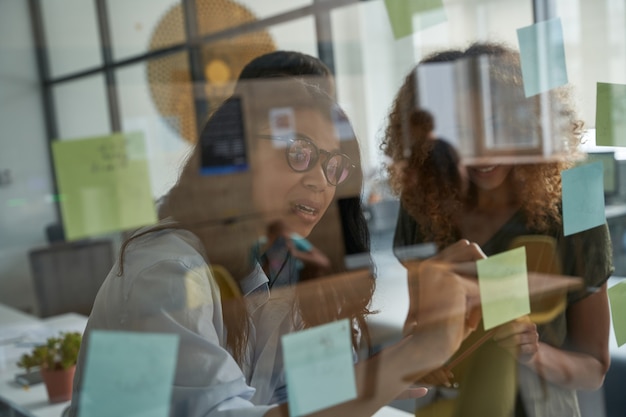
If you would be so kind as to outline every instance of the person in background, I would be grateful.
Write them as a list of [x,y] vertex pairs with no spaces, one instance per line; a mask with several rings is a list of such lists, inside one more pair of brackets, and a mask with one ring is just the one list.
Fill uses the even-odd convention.
[[[354,133],[346,136],[347,119],[337,104],[318,85],[302,77],[282,76],[239,81],[234,93],[211,115],[177,182],[168,195],[161,212],[163,219],[156,225],[139,230],[123,243],[118,260],[99,291],[87,326],[76,372],[70,415],[79,415],[86,355],[89,350],[89,335],[95,330],[174,333],[180,337],[172,393],[171,416],[288,416],[286,384],[280,346],[281,335],[345,318],[352,327],[352,342],[355,352],[364,341],[374,283],[371,273],[321,275],[336,271],[319,255],[326,250],[297,244],[297,239],[309,237],[339,195],[348,194],[342,187],[356,185],[352,192],[360,193],[359,154]],[[420,291],[420,302],[403,340],[355,364],[358,398],[317,413],[321,415],[368,416],[407,390],[415,378],[442,365],[477,324],[467,319],[465,314],[477,300],[477,285],[459,274],[483,255],[473,246],[461,241],[437,259],[413,267],[408,278]],[[205,175],[206,152],[230,140],[245,142],[246,170],[230,175]],[[287,134],[274,134],[269,121],[273,109],[291,108],[295,129]],[[305,279],[292,271],[298,262],[313,266],[311,275]],[[233,120],[243,119],[245,135],[231,136]],[[284,241],[288,249],[264,256],[278,239]],[[342,147],[349,144],[358,152],[344,153]],[[341,138],[335,123],[342,120]],[[228,273],[218,275],[216,266]]]
[[[569,293],[564,310],[546,323],[538,324],[525,317],[497,328],[490,339],[453,369],[444,367],[422,380],[442,387],[433,402],[417,410],[417,416],[579,416],[576,390],[594,390],[601,386],[609,364],[608,341],[609,315],[605,282],[612,273],[611,247],[606,224],[569,236],[563,236],[560,171],[570,167],[582,134],[582,126],[570,104],[567,88],[559,88],[547,93],[554,106],[550,117],[557,119],[555,136],[570,157],[566,160],[518,164],[505,164],[497,161],[444,170],[435,157],[442,144],[433,138],[432,132],[437,121],[417,106],[417,67],[408,74],[394,101],[381,148],[392,161],[388,170],[393,190],[400,195],[401,205],[394,241],[395,248],[433,241],[441,250],[461,238],[477,244],[488,257],[512,248],[515,238],[542,236],[554,242],[555,252],[542,254],[554,258],[561,274],[584,278],[585,289]],[[511,97],[523,97],[522,78],[518,53],[504,45],[493,43],[475,43],[465,50],[444,50],[428,56],[420,64],[454,62],[481,57],[490,58],[489,76],[491,85],[509,93]],[[519,100],[519,107],[509,109],[508,127],[513,131],[526,132],[531,129],[538,129],[540,96]],[[478,330],[465,341],[458,354],[465,351],[485,334]],[[515,117],[520,114],[532,115],[526,118]],[[476,90],[458,93],[476,94]],[[506,138],[510,142],[524,138]],[[458,386],[452,389],[454,378]]]

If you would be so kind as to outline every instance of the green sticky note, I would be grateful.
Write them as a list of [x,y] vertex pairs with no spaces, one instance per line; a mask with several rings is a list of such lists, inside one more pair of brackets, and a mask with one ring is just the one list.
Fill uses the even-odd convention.
[[524,89],[526,98],[559,86],[567,84],[568,80],[566,68],[564,42],[561,21],[558,17],[550,20],[539,22],[533,25],[518,29],[517,33],[519,45]]
[[356,398],[356,387],[353,362],[350,325],[348,320],[344,319],[298,332],[284,335],[282,341],[290,416],[295,417],[304,415]]
[[626,146],[626,85],[619,84],[597,83],[596,108],[596,145],[601,146]]
[[477,261],[478,278],[484,327],[487,330],[530,313],[529,287],[526,260],[526,247],[520,247]]
[[79,417],[100,417],[121,416],[144,417],[166,417],[170,415],[170,402],[178,348],[178,334],[139,333],[110,331],[94,331],[90,334],[80,401]]
[[604,184],[604,178],[602,161],[582,165],[561,172],[562,186],[562,203],[564,235],[566,236],[586,230],[601,225],[605,223]]
[[430,27],[445,21],[446,17],[442,0],[385,0],[385,5],[395,39],[403,38],[412,34],[417,31]]
[[61,202],[61,212],[68,240],[78,239],[94,235],[139,227],[156,222],[156,213],[150,183],[144,138],[141,133],[125,134],[120,133],[108,136],[76,140],[57,141],[53,143],[52,148],[59,191],[63,196]]
[[618,347],[620,347],[626,343],[626,280],[624,280],[614,285],[608,289],[608,297],[609,297],[613,327]]

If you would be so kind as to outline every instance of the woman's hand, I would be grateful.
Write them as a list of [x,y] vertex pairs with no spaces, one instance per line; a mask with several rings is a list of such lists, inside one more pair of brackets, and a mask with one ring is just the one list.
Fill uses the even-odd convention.
[[510,353],[521,363],[528,363],[532,361],[537,353],[539,348],[539,337],[536,324],[531,321],[528,316],[520,318],[499,326],[495,331],[493,338],[499,345]]

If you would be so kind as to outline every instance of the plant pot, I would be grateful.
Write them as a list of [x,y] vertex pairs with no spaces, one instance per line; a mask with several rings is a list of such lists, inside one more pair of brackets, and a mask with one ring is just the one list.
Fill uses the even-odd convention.
[[47,390],[49,401],[51,403],[57,403],[71,400],[72,392],[73,380],[76,366],[73,366],[65,370],[51,370],[41,369],[41,373]]

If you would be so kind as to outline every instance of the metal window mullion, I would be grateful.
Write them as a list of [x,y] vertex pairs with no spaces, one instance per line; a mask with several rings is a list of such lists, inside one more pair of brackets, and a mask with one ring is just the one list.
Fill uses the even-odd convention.
[[[31,22],[31,26],[35,48],[35,55],[42,100],[42,108],[44,115],[45,130],[51,179],[51,186],[53,195],[59,195],[57,179],[52,151],[52,142],[58,138],[59,134],[55,107],[50,80],[50,71],[46,40],[45,35],[40,0],[28,0]],[[58,199],[55,199],[55,212],[58,223],[62,225],[63,223]]]
[[189,67],[192,86],[195,113],[197,137],[200,138],[200,134],[204,125],[206,115],[208,114],[208,103],[204,87],[205,81],[202,60],[202,54],[198,23],[196,18],[197,13],[195,0],[182,0],[182,6],[183,10],[185,31],[188,48]]
[[[324,8],[314,7],[314,13],[317,42],[318,56],[330,69],[333,75],[335,73],[335,67],[334,52],[333,39],[331,15],[331,10]],[[314,0],[314,6],[318,6],[324,0]]]
[[112,132],[118,132],[122,131],[119,103],[116,80],[113,66],[112,45],[106,0],[95,0],[102,58],[104,71],[110,126]]
[[535,23],[548,20],[557,17],[556,10],[556,5],[555,0],[532,0],[533,10],[533,22]]

